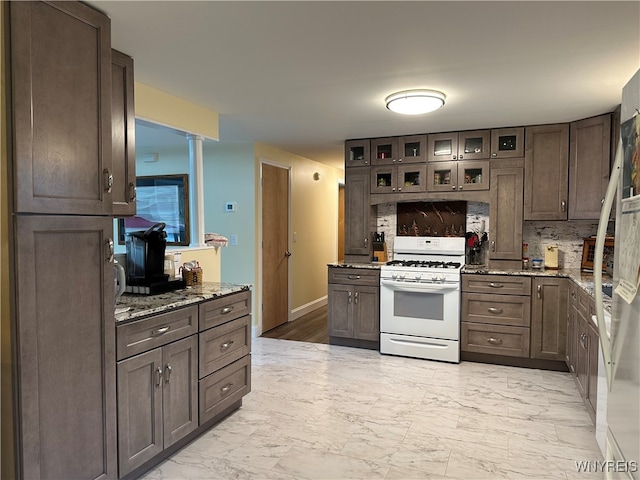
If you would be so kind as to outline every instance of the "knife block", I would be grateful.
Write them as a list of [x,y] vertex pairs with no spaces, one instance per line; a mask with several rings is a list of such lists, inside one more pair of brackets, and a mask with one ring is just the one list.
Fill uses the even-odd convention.
[[386,263],[387,261],[386,246],[386,242],[373,242],[373,257],[377,257],[378,259],[377,261],[381,263]]

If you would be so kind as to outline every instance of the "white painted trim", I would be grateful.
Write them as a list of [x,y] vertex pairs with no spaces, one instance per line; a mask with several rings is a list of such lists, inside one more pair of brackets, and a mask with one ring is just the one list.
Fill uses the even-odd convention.
[[328,296],[326,295],[306,304],[296,308],[291,311],[290,317],[290,321],[295,320],[307,314],[312,312],[321,307],[327,305],[328,301]]

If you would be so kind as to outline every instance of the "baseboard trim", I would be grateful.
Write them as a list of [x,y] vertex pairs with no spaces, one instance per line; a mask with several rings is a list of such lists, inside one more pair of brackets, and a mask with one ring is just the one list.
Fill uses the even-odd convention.
[[326,295],[313,301],[301,306],[296,308],[291,311],[291,321],[295,320],[317,309],[327,305],[328,298]]

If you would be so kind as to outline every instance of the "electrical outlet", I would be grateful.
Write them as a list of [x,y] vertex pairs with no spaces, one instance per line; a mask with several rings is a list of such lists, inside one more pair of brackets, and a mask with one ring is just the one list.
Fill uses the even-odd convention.
[[293,232],[292,239],[293,243],[296,243],[297,241],[297,232]]
[[238,235],[236,234],[231,234],[230,237],[230,242],[231,246],[237,246],[238,244]]

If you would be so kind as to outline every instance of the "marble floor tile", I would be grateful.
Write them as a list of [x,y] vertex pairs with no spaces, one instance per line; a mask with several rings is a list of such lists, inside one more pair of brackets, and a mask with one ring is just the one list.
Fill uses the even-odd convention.
[[242,400],[244,406],[144,476],[148,480],[199,479],[214,480],[274,479],[278,480],[407,479],[473,480],[478,479],[559,479],[564,480],[602,478],[592,473],[577,472],[575,461],[602,460],[594,435],[594,429],[572,377],[568,373],[544,371],[467,362],[452,364],[385,355],[369,350],[255,337],[252,347],[252,391]]

